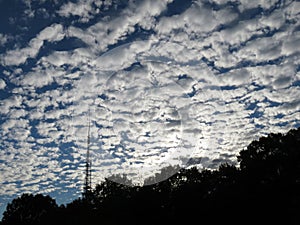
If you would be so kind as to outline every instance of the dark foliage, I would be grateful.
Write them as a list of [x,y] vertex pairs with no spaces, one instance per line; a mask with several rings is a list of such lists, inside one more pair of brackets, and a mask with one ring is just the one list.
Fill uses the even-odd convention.
[[[84,198],[80,198],[65,206],[57,207],[54,200],[47,196],[35,195],[24,195],[9,204],[3,218],[3,224],[81,224],[85,225],[100,224],[185,224],[287,224],[296,225],[300,224],[300,129],[289,131],[286,135],[278,134],[271,134],[251,143],[245,150],[241,151],[238,157],[240,167],[224,164],[214,171],[208,170],[199,171],[195,168],[183,169],[174,168],[178,173],[156,184],[140,187],[127,186],[111,181],[121,179],[130,185],[130,181],[126,181],[126,177],[114,177],[114,179],[107,179],[96,187],[91,193]],[[149,184],[168,176],[162,173],[148,180]],[[165,168],[165,172],[171,171],[172,168]]]
[[55,201],[48,196],[44,196],[40,194],[35,195],[29,194],[23,194],[22,196],[15,199],[10,203],[7,206],[6,210],[3,215],[2,223],[3,225],[8,224],[12,224],[16,225],[21,224],[27,225],[32,224],[36,225],[39,224],[51,224],[52,220],[52,216],[56,213],[57,205]]

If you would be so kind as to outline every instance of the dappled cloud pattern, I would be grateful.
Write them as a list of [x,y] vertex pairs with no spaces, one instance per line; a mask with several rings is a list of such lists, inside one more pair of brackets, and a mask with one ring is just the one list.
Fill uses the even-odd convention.
[[12,15],[8,20],[11,26],[17,23],[26,27],[13,32],[9,30],[0,30],[1,51],[0,56],[0,112],[1,116],[0,125],[0,172],[1,176],[0,195],[3,202],[15,195],[25,192],[54,194],[62,202],[81,194],[86,149],[88,116],[91,121],[91,151],[94,184],[115,173],[125,173],[137,183],[142,183],[143,179],[156,173],[159,169],[168,165],[190,165],[192,161],[200,168],[216,168],[223,162],[236,162],[236,154],[250,143],[253,138],[272,132],[283,132],[291,128],[299,127],[300,93],[299,57],[300,35],[299,31],[300,3],[296,1],[225,1],[218,0],[181,2],[168,0],[160,1],[119,1],[80,0],[76,2],[23,0],[22,21]]

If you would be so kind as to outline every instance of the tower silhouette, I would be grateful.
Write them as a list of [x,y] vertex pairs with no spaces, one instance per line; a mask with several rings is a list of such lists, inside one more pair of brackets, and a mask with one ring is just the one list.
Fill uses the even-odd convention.
[[84,188],[83,193],[83,197],[85,198],[89,197],[90,193],[91,193],[92,179],[92,175],[90,154],[90,113],[89,111],[88,119],[88,123],[87,140],[87,149],[86,158],[85,173]]

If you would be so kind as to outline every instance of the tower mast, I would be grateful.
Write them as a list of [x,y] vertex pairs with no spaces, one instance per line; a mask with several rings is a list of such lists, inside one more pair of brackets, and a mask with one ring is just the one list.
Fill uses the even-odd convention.
[[90,112],[89,110],[88,120],[88,124],[87,141],[87,149],[86,160],[85,171],[85,175],[84,190],[83,197],[88,197],[91,192],[92,179],[91,176],[91,168],[90,151]]

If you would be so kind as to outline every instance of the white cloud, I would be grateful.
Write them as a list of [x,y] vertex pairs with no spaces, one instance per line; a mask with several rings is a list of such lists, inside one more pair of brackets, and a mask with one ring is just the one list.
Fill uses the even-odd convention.
[[275,0],[254,0],[250,1],[244,0],[240,0],[239,3],[239,10],[242,12],[248,9],[256,8],[261,7],[265,9],[268,9],[275,5],[277,1]]
[[232,45],[237,44],[241,44],[239,43],[244,42],[247,40],[254,34],[257,32],[257,27],[255,23],[253,23],[257,21],[254,19],[251,21],[242,21],[238,22],[238,24],[228,29],[222,30],[219,35],[220,35],[221,40],[222,40]]
[[81,39],[91,46],[93,50],[99,53],[105,51],[109,45],[115,44],[119,41],[125,39],[125,37],[135,31],[135,25],[139,25],[145,28],[155,22],[154,17],[158,15],[165,9],[167,5],[170,1],[168,0],[162,1],[149,1],[143,2],[138,5],[133,4],[129,4],[129,7],[123,10],[118,17],[113,17],[104,19],[84,30],[78,28],[72,27],[68,30],[69,36],[77,37]]
[[58,24],[54,24],[49,27],[47,27],[38,34],[35,38],[31,39],[27,47],[20,49],[16,49],[7,51],[5,54],[0,55],[0,60],[3,64],[8,66],[15,65],[19,65],[25,63],[28,58],[32,58],[36,57],[40,49],[43,45],[45,40],[46,41],[53,42],[62,40],[64,38],[64,34],[62,25]]
[[[102,1],[96,0],[82,0],[77,3],[69,2],[61,6],[61,7],[57,12],[60,16],[67,17],[74,16],[78,16],[80,22],[87,22],[94,17],[94,15],[100,12],[100,8],[102,4]],[[94,4],[97,6],[96,8],[93,6]]]
[[5,88],[6,86],[6,82],[2,79],[0,79],[0,90]]
[[221,75],[220,77],[224,85],[229,85],[227,86],[236,85],[238,86],[243,85],[247,85],[251,83],[251,75],[247,69],[246,68],[242,68],[242,69],[231,70],[231,71]]
[[171,17],[165,17],[160,20],[155,29],[157,31],[162,34],[167,34],[175,30],[179,29],[183,29],[189,33],[198,33],[207,32],[212,30],[219,24],[216,17],[216,13],[211,10],[209,10],[200,3],[198,4],[194,4],[182,14],[179,15],[175,15]]
[[0,33],[0,45],[2,45],[2,46],[6,44],[7,43],[9,38],[8,35],[7,35]]
[[103,1],[101,0],[81,0],[75,3],[71,2],[68,2],[61,6],[56,12],[59,16],[68,18],[73,17],[78,18],[78,21],[82,23],[86,23],[88,22],[92,19],[98,14],[108,10],[113,4],[118,4],[108,0]]
[[21,108],[22,100],[23,102],[23,97],[19,95],[15,95],[8,98],[7,98],[1,101],[0,108],[0,112],[3,114],[8,114],[12,108]]
[[50,84],[53,82],[53,78],[49,76],[50,75],[44,73],[42,74],[35,72],[31,72],[27,74],[26,75],[18,84],[24,86],[32,86],[36,88],[39,88]]
[[278,90],[284,88],[289,87],[296,78],[296,67],[297,66],[292,63],[288,62],[283,64],[275,65],[268,65],[249,68],[253,76],[254,81],[259,85],[271,87],[274,90]]
[[294,18],[298,19],[300,16],[299,11],[300,13],[300,3],[297,1],[293,1],[291,2],[290,2],[287,6],[284,11],[286,12],[286,15],[288,19],[294,19]]
[[278,29],[282,26],[284,25],[285,21],[285,16],[283,11],[278,9],[279,10],[274,10],[274,12],[269,16],[264,16],[259,19],[259,21],[262,25],[267,26],[273,29]]
[[64,30],[63,26],[60,24],[52,24],[51,26],[47,27],[40,32],[37,36],[37,40],[38,39],[42,41],[45,41],[54,42],[62,40],[65,37]]
[[283,41],[282,52],[285,55],[289,55],[296,54],[300,52],[300,32],[298,31],[299,32],[294,32],[293,34]]

